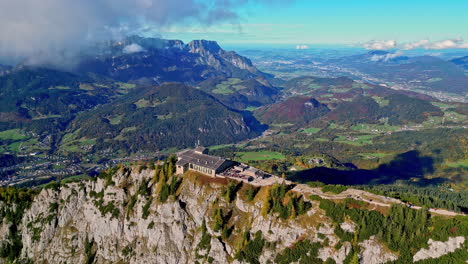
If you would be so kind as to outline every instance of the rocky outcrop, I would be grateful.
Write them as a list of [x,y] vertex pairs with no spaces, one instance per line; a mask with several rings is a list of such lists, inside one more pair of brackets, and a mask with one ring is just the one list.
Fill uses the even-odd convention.
[[[351,257],[360,259],[360,263],[384,263],[398,259],[396,255],[374,236],[358,244],[356,240],[344,243],[335,233],[336,225],[319,206],[319,201],[304,199],[310,205],[304,213],[283,219],[277,213],[265,212],[265,196],[270,193],[271,186],[259,188],[252,201],[246,199],[246,189],[240,189],[230,198],[226,179],[216,179],[189,172],[174,186],[172,177],[169,181],[173,187],[169,187],[159,180],[155,171],[142,166],[126,167],[120,166],[93,180],[76,182],[59,187],[41,190],[35,197],[31,205],[24,213],[17,227],[22,245],[20,253],[22,260],[29,260],[35,263],[194,263],[247,263],[246,259],[239,258],[237,253],[248,251],[250,255],[255,254],[260,263],[274,262],[278,255],[295,249],[300,242],[308,241],[317,248],[315,259],[343,263]],[[416,253],[415,260],[440,256],[457,248],[464,242],[464,238],[457,237],[445,242],[429,242],[430,248]],[[0,247],[9,241],[9,223],[4,219],[0,226]],[[260,252],[252,253],[246,246],[253,240],[260,233],[262,246]],[[350,232],[357,228],[349,219],[340,226]],[[171,189],[171,194],[167,200],[161,198],[165,188]],[[0,201],[0,212],[4,211],[6,205]],[[223,218],[219,227],[219,215]],[[6,262],[0,258],[0,263]],[[297,252],[290,255],[303,253]]]
[[253,66],[251,61],[247,58],[241,56],[234,52],[230,51],[226,51],[221,48],[216,41],[199,40],[195,40],[190,42],[186,45],[187,49],[190,53],[199,55],[196,62],[200,65],[205,65],[210,66],[214,68],[219,71],[232,74],[235,69],[240,70],[247,71],[243,74],[251,73],[250,78],[261,73]]
[[428,242],[429,247],[426,249],[422,249],[417,252],[413,257],[414,262],[430,258],[438,258],[449,253],[453,252],[462,246],[465,242],[465,237],[461,236],[457,237],[452,237],[448,239],[448,240],[444,242],[440,241],[435,241],[431,239]]
[[386,248],[380,243],[377,240],[373,235],[370,239],[366,240],[359,244],[362,248],[360,256],[360,263],[365,264],[379,264],[397,260],[398,256]]
[[91,72],[108,76],[120,81],[128,81],[157,84],[170,81],[174,81],[190,83],[197,83],[206,79],[218,76],[242,78],[247,78],[268,75],[259,71],[250,60],[232,51],[224,51],[215,41],[195,40],[185,45],[181,40],[170,40],[133,36],[120,41],[102,46],[98,56],[89,56],[78,65],[76,70],[81,73]]
[[346,220],[348,221],[344,221],[340,226],[344,231],[354,233],[356,229],[356,224],[350,220]]

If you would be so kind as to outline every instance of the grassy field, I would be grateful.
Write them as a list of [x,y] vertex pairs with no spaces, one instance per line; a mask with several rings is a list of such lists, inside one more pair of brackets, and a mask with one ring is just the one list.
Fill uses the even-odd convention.
[[237,157],[239,157],[241,162],[253,161],[274,160],[276,159],[279,160],[285,159],[285,156],[282,154],[277,152],[265,151],[261,151],[259,152],[240,152],[236,153]]
[[368,144],[373,144],[372,139],[378,135],[367,135],[353,136],[355,135],[348,136],[340,135],[333,141],[337,142],[349,144],[353,145],[360,146]]
[[357,131],[365,133],[381,133],[397,131],[397,130],[401,128],[398,126],[384,125],[372,124],[358,124],[360,125],[355,125],[351,127],[351,129]]
[[228,147],[234,146],[234,144],[223,144],[225,145],[219,145],[211,146],[210,145],[209,150],[216,150]]
[[381,97],[375,96],[372,97],[381,107],[386,106],[389,104],[389,100],[386,100]]
[[391,154],[385,153],[360,153],[359,156],[366,158],[382,158],[387,156]]
[[261,107],[256,107],[250,106],[244,109],[248,111],[253,111]]
[[235,92],[231,89],[233,88],[237,90],[241,89],[243,87],[235,87],[234,85],[240,82],[242,80],[235,78],[229,78],[228,80],[216,85],[216,89],[212,90],[212,92],[218,94],[222,94],[226,95],[227,94],[231,94]]
[[450,108],[451,106],[452,105],[440,102],[430,102],[435,106],[436,106],[440,108]]
[[60,115],[44,115],[42,116],[38,116],[33,118],[33,120],[49,119],[50,118],[59,118],[62,116]]
[[313,140],[323,142],[327,142],[330,141],[326,138],[316,138]]
[[84,148],[90,148],[96,143],[96,139],[90,139],[82,138],[80,139],[68,142],[67,143],[62,145],[61,148],[63,151],[70,152],[85,152]]
[[123,115],[120,115],[113,117],[109,119],[110,124],[115,125],[117,125],[121,123],[122,119],[125,116]]
[[8,146],[8,149],[13,152],[19,152],[19,149],[22,142],[17,141],[13,143]]
[[467,117],[458,113],[450,111],[445,111],[445,112],[443,117],[439,116],[431,116],[425,121],[421,124],[426,128],[430,128],[435,126],[444,125],[447,123],[445,122],[450,122],[459,123],[459,125],[462,125],[467,119]]
[[83,179],[90,179],[90,177],[89,176],[84,174],[80,174],[80,175],[71,176],[66,178],[62,180],[62,183],[65,183],[78,180]]
[[282,124],[272,124],[271,127],[280,128],[288,127],[294,125],[291,123],[284,123]]
[[223,94],[225,95],[234,93],[234,91],[232,91],[229,87],[229,85],[221,84],[219,84],[215,87],[217,88],[211,91],[214,93],[219,94]]
[[132,89],[136,87],[136,85],[134,84],[121,82],[117,82],[117,85],[119,85],[119,88],[122,89],[126,90],[128,89]]
[[343,126],[338,124],[332,123],[330,123],[328,127],[330,129],[345,129],[347,128]]
[[314,134],[320,131],[322,129],[320,128],[309,128],[302,130],[303,133],[310,134]]
[[0,139],[3,140],[21,140],[26,139],[29,137],[23,134],[22,134],[20,129],[12,129],[10,130],[1,131],[0,134]]
[[467,168],[468,170],[468,159],[463,159],[465,160],[461,160],[454,162],[447,162],[446,165],[453,168]]

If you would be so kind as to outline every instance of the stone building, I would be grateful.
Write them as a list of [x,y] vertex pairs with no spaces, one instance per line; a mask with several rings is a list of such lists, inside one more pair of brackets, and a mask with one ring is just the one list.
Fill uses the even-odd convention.
[[207,155],[207,149],[202,147],[198,147],[192,150],[188,150],[178,153],[178,160],[176,164],[176,174],[182,174],[189,170],[197,171],[206,175],[214,177],[218,174],[235,165],[235,162],[218,157]]

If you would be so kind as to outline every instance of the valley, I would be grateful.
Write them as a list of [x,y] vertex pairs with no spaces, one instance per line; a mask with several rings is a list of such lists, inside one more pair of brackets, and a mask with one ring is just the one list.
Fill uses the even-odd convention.
[[355,264],[468,264],[468,60],[467,1],[405,1],[215,0],[0,0],[0,264]]
[[[408,86],[405,90],[347,77],[321,77],[303,76],[292,78],[279,75],[275,77],[257,70],[248,59],[224,51],[214,42],[193,42],[186,45],[179,41],[137,38],[133,37],[118,45],[125,46],[134,40],[145,48],[145,53],[117,55],[125,62],[132,57],[136,64],[124,64],[143,75],[137,62],[145,56],[168,56],[172,53],[204,58],[197,63],[217,72],[217,76],[204,75],[186,80],[187,84],[159,83],[168,80],[181,80],[178,76],[165,75],[164,79],[143,80],[140,76],[124,74],[120,77],[109,75],[104,78],[95,74],[57,73],[51,70],[24,68],[3,76],[6,85],[2,93],[28,82],[33,85],[23,89],[25,94],[35,95],[35,101],[19,101],[2,112],[2,129],[0,133],[3,165],[1,169],[2,184],[36,185],[70,176],[86,178],[118,164],[163,158],[179,150],[199,144],[206,146],[215,154],[259,166],[266,171],[304,182],[323,179],[315,175],[324,170],[336,177],[327,178],[326,183],[345,184],[407,184],[419,186],[447,186],[456,190],[466,190],[466,142],[463,138],[467,125],[466,104],[459,101],[443,101],[427,92],[423,93]],[[66,98],[71,95],[84,97],[75,103],[65,101],[52,108],[49,102],[53,97]],[[368,60],[369,54],[358,57],[331,58],[337,61]],[[270,55],[260,58],[254,56],[254,62],[261,65],[261,59],[270,59]],[[167,65],[182,67],[173,58]],[[241,66],[223,66],[242,60]],[[403,156],[409,160],[405,165],[399,161]],[[445,140],[434,142],[435,138],[442,135]],[[108,63],[103,55],[100,63]],[[45,77],[48,83],[37,82]],[[293,61],[284,65],[299,65]],[[266,72],[270,71],[267,66],[261,66]],[[87,65],[98,62],[87,60]]]

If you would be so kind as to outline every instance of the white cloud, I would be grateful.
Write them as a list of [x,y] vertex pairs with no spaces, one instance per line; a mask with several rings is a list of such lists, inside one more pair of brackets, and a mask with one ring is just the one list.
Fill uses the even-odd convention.
[[438,41],[421,40],[414,42],[407,43],[403,44],[402,49],[407,50],[421,48],[429,50],[455,49],[468,49],[468,43],[466,43],[460,38],[456,39],[450,39]]
[[406,50],[421,49],[432,50],[455,49],[468,49],[468,42],[464,42],[464,40],[460,38],[454,39],[448,39],[437,41],[431,41],[427,39],[419,40],[417,41],[404,43],[399,46],[395,40],[372,41],[362,44],[363,47],[369,50],[382,50],[397,49]]
[[385,50],[392,49],[396,48],[397,44],[398,43],[394,40],[388,40],[384,41],[371,41],[363,44],[363,46],[365,49],[372,50]]
[[140,52],[144,51],[144,48],[139,45],[135,43],[128,45],[123,48],[123,52],[126,54],[128,54]]
[[426,46],[424,45],[428,45],[430,42],[427,40],[419,40],[419,41],[408,43],[404,43],[402,47],[403,50],[408,50],[420,48]]
[[458,47],[458,48],[463,49],[468,49],[468,43],[462,43],[464,44],[460,44]]
[[399,57],[403,55],[403,53],[399,51],[398,51],[394,53],[390,53],[383,55],[374,55],[371,57],[371,61],[376,61],[374,62],[381,61],[388,62],[386,61]]
[[309,49],[309,46],[307,45],[297,45],[296,48],[298,50],[302,50]]
[[140,34],[144,28],[149,26],[160,32],[162,28],[172,25],[185,25],[198,24],[204,26],[222,23],[239,24],[242,13],[239,9],[252,2],[268,6],[272,4],[282,4],[291,2],[293,0],[212,0],[208,1],[192,0],[0,0],[0,58],[18,62],[27,59],[36,63],[55,63],[59,57],[63,57],[63,61],[73,61],[68,55],[64,58],[63,54],[77,55],[85,48],[98,42],[110,40],[117,40],[127,35]]

